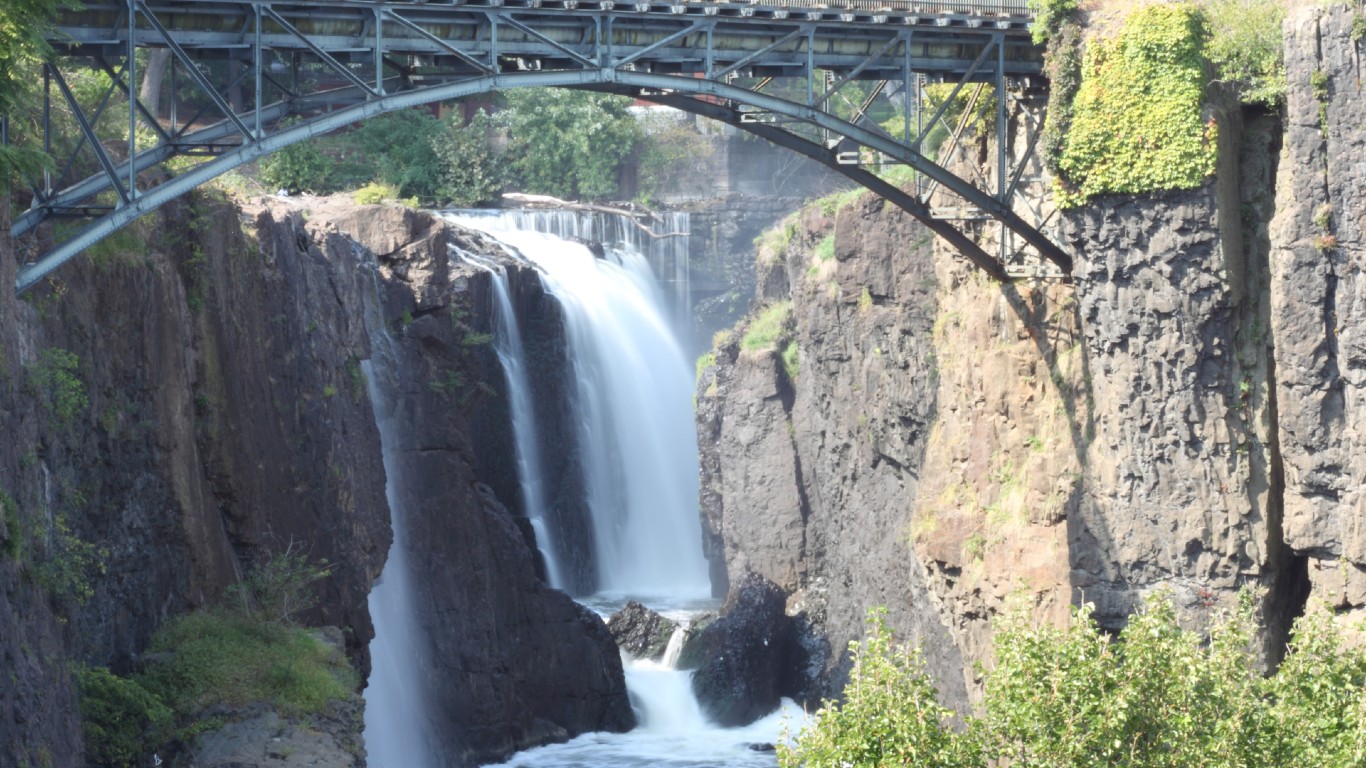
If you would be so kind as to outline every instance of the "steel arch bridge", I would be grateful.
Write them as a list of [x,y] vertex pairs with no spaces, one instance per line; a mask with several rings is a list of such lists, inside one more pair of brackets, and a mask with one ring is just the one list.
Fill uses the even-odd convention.
[[[384,112],[518,87],[565,87],[627,94],[723,121],[814,159],[872,190],[914,216],[998,281],[1023,272],[1070,274],[1071,258],[1046,235],[1034,149],[1042,126],[1040,49],[1031,44],[1024,0],[633,0],[451,0],[429,3],[340,0],[91,0],[82,10],[63,13],[50,40],[57,56],[42,69],[44,103],[41,117],[28,116],[29,142],[53,150],[59,114],[73,122],[74,147],[39,179],[30,179],[31,208],[14,219],[11,231],[22,259],[14,288],[23,291],[90,246],[136,219],[245,162]],[[951,131],[953,147],[978,103],[995,108],[996,156],[988,173],[964,179],[922,155],[920,137],[939,122]],[[139,48],[169,49],[169,114],[154,114],[138,99]],[[97,108],[82,108],[63,74],[63,61],[95,65],[110,78]],[[876,96],[900,95],[902,130],[878,125],[865,114]],[[871,96],[847,106],[848,120],[837,117],[832,107],[851,81],[872,81]],[[913,190],[883,181],[876,167],[903,164],[918,172]],[[926,82],[952,83],[951,95],[922,110],[921,87]],[[973,235],[985,220],[1000,222],[993,255]],[[58,243],[42,224],[59,220],[78,221],[79,231]],[[962,123],[948,126],[944,116],[959,93],[970,94]],[[179,156],[207,156],[206,160],[173,175],[164,163]],[[961,200],[959,208],[931,208],[931,195],[943,191]],[[16,115],[0,121],[0,140],[14,140]],[[99,171],[83,179],[68,178],[81,162]],[[781,78],[797,78],[783,98],[773,93]],[[120,140],[108,140],[110,119],[118,121]]]

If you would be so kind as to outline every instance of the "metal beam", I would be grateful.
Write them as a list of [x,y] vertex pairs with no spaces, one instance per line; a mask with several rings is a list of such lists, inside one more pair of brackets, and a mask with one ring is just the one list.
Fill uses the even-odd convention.
[[174,57],[180,60],[190,76],[201,88],[225,117],[234,124],[245,140],[250,140],[252,132],[248,127],[236,114],[219,92],[207,80],[191,58],[171,34],[148,8],[143,0],[136,0],[136,7],[143,12],[144,17],[171,50]]
[[[16,279],[16,290],[25,290],[81,251],[142,215],[234,168],[292,144],[386,112],[514,87],[631,87],[653,91],[666,96],[672,93],[709,96],[745,104],[834,130],[864,146],[901,161],[994,216],[1066,273],[1071,269],[1071,258],[992,196],[977,189],[903,145],[855,125],[849,124],[810,106],[797,104],[723,83],[691,78],[623,71],[595,70],[513,73],[477,77],[430,88],[392,94],[346,108],[232,150],[146,192],[139,199],[116,210],[43,256],[37,263],[21,266]],[[868,174],[861,182],[891,195],[876,176],[850,166],[840,172]],[[936,229],[959,248],[965,235]],[[788,133],[782,140],[795,143],[804,140]]]

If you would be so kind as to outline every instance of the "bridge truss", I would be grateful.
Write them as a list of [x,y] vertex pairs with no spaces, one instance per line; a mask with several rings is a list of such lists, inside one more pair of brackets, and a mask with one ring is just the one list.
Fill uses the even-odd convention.
[[[141,216],[244,163],[384,112],[520,87],[564,87],[626,94],[720,120],[821,162],[905,209],[995,280],[1025,273],[1069,274],[1071,258],[1048,237],[1034,150],[1042,126],[1041,67],[1024,8],[968,0],[952,3],[885,0],[716,2],[709,0],[470,0],[436,3],[323,0],[89,0],[81,11],[65,12],[51,41],[57,56],[42,71],[44,102],[41,116],[7,116],[0,124],[0,140],[41,144],[58,162],[28,186],[32,206],[13,220],[12,231],[22,256],[15,289],[23,291],[84,250]],[[945,124],[956,146],[968,118],[989,104],[994,115],[996,155],[987,172],[961,177],[922,155],[921,140],[935,124]],[[158,115],[138,98],[140,48],[169,50],[170,104]],[[95,107],[80,102],[64,74],[74,66],[96,66],[108,79]],[[901,129],[867,118],[874,96],[900,101]],[[877,173],[895,164],[916,170],[917,182],[903,189]],[[961,124],[947,126],[945,116],[959,94],[971,95]],[[922,84],[951,83],[951,94],[926,106]],[[992,254],[980,244],[983,221],[1000,223]],[[868,98],[849,103],[846,87],[857,81],[873,82]],[[931,206],[948,194],[958,206]],[[205,158],[200,162],[167,162],[184,156]]]

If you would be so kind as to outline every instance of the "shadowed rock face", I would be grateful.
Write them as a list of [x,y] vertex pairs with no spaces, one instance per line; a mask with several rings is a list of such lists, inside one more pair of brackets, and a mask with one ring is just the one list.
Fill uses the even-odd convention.
[[[1360,51],[1353,32],[1355,15],[1349,7],[1306,9],[1293,14],[1286,26],[1287,106],[1282,177],[1277,187],[1277,214],[1272,226],[1271,333],[1275,340],[1278,443],[1284,463],[1284,535],[1287,546],[1310,561],[1306,570],[1315,596],[1329,600],[1340,612],[1366,614],[1366,532],[1360,522],[1366,518],[1366,305],[1366,276],[1362,269],[1366,246],[1366,226],[1363,221],[1366,162],[1366,99],[1358,88]],[[1311,85],[1317,72],[1326,78],[1327,92],[1320,123],[1320,101]]]
[[811,639],[806,621],[785,615],[785,593],[774,583],[751,571],[733,588],[719,617],[688,639],[679,660],[680,669],[693,669],[692,686],[704,713],[712,722],[727,727],[746,725],[774,711],[783,696],[814,705],[817,700],[813,671],[818,671],[825,659],[811,656],[823,646]]
[[[452,272],[447,257],[448,226],[426,215],[396,207],[359,207],[342,200],[261,201],[242,211],[207,196],[170,207],[140,234],[139,251],[78,260],[21,300],[0,296],[0,429],[0,490],[17,502],[0,529],[0,662],[11,678],[0,682],[0,764],[79,765],[81,727],[66,664],[74,660],[126,669],[165,618],[215,601],[255,560],[294,544],[334,567],[320,587],[321,606],[305,620],[342,627],[348,654],[364,673],[372,630],[365,600],[390,548],[389,514],[378,436],[359,361],[373,357],[365,320],[380,286],[379,312],[396,337],[395,393],[403,428],[403,469],[424,581],[421,621],[440,639],[430,651],[433,700],[453,739],[450,766],[500,758],[515,749],[588,730],[623,729],[633,723],[616,650],[602,622],[538,580],[527,541],[499,500],[482,491],[478,467],[505,461],[480,454],[507,444],[505,420],[472,418],[498,397],[503,381],[491,350],[469,340],[489,327],[486,278],[472,270]],[[100,566],[80,575],[94,595],[82,604],[66,584],[48,594],[33,587],[35,569],[55,554],[47,526],[59,516],[73,537],[95,546]],[[88,404],[62,420],[26,384],[26,374],[53,347],[72,352]],[[14,259],[5,251],[0,274],[12,280]]]

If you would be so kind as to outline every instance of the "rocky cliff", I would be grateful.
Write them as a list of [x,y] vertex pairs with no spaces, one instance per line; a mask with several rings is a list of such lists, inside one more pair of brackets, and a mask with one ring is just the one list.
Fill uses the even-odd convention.
[[[243,210],[206,193],[162,212],[133,236],[116,238],[18,300],[7,292],[0,299],[4,362],[0,385],[0,419],[8,439],[0,446],[0,487],[5,514],[0,533],[0,649],[8,679],[0,687],[0,765],[80,765],[80,715],[66,667],[73,662],[132,669],[154,629],[171,616],[215,602],[255,562],[293,545],[334,565],[310,622],[341,626],[354,666],[367,673],[371,627],[365,599],[390,547],[389,512],[375,419],[360,362],[373,356],[367,313],[392,329],[395,368],[389,370],[403,424],[402,470],[421,545],[415,557],[432,589],[424,596],[422,621],[444,640],[431,648],[429,673],[450,722],[452,764],[495,758],[529,744],[591,729],[626,727],[630,721],[618,658],[603,624],[539,582],[523,530],[483,483],[476,468],[500,463],[479,450],[497,451],[507,427],[480,415],[501,397],[502,378],[482,334],[489,325],[487,276],[475,270],[451,270],[447,240],[465,236],[432,217],[396,207],[360,207],[337,201],[262,201]],[[0,277],[13,278],[16,257],[5,242]],[[575,679],[554,683],[562,668]]]
[[1359,17],[1348,7],[1304,11],[1287,22],[1288,115],[1276,194],[1277,211],[1271,227],[1270,332],[1275,341],[1276,438],[1284,471],[1282,536],[1292,552],[1309,559],[1306,570],[1315,595],[1329,600],[1345,618],[1366,613],[1366,359],[1365,255],[1363,164],[1366,160],[1366,98],[1359,79],[1360,45],[1355,31]]
[[1350,10],[1305,9],[1285,27],[1290,91],[1287,118],[1234,107],[1216,108],[1221,139],[1218,176],[1200,191],[1097,200],[1064,216],[1062,234],[1077,261],[1072,281],[994,284],[965,268],[913,222],[871,198],[808,207],[796,227],[761,249],[760,303],[793,305],[786,332],[762,344],[753,337],[757,312],[723,345],[697,385],[703,473],[702,507],[713,568],[733,581],[752,569],[789,590],[789,611],[808,611],[837,647],[860,634],[863,607],[886,603],[894,630],[922,645],[949,701],[960,706],[976,694],[972,663],[991,658],[990,618],[1012,600],[1025,600],[1043,616],[1061,621],[1068,605],[1091,601],[1102,624],[1116,628],[1152,589],[1170,590],[1186,621],[1196,627],[1248,585],[1260,590],[1271,661],[1311,592],[1352,613],[1366,602],[1359,523],[1366,472],[1360,461],[1362,351],[1356,339],[1362,202],[1355,172],[1363,141]]

